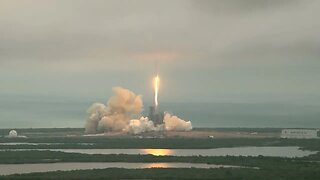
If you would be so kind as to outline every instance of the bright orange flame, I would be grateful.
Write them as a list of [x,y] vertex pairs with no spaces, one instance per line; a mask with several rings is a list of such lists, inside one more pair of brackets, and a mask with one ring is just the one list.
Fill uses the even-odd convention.
[[154,79],[154,83],[155,95],[154,99],[155,97],[154,101],[155,99],[155,106],[158,106],[158,96],[159,86],[159,82],[160,80],[158,74]]
[[144,153],[146,154],[150,154],[156,156],[166,156],[174,154],[172,153],[174,152],[170,149],[143,149]]

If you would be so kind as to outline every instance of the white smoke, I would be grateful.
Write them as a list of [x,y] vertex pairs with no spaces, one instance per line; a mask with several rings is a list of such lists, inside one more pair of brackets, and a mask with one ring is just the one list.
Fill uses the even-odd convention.
[[107,113],[106,107],[104,104],[98,103],[94,103],[94,104],[90,106],[90,107],[87,111],[87,118],[85,126],[85,132],[90,134],[97,133],[98,126],[99,122]]
[[192,130],[192,125],[190,121],[187,121],[183,120],[176,116],[172,116],[171,114],[167,113],[165,113],[164,120],[164,124],[165,130],[170,131],[188,131]]
[[172,116],[168,113],[165,114],[164,120],[164,124],[159,125],[155,126],[153,122],[146,117],[141,117],[141,112],[143,108],[143,103],[141,95],[137,95],[129,90],[119,87],[114,87],[113,89],[114,95],[109,100],[106,105],[99,103],[94,103],[87,111],[87,118],[85,126],[85,132],[89,134],[93,134],[101,132],[110,131],[118,131],[127,132],[133,134],[139,134],[144,132],[155,131],[160,131],[164,130],[171,131],[188,131],[192,129],[191,122],[182,120],[176,116]]
[[149,117],[141,117],[140,119],[136,119],[130,120],[127,131],[130,133],[135,134],[139,134],[144,132],[157,131],[163,130],[163,125],[154,126],[154,123],[147,118]]
[[119,87],[113,87],[113,91],[115,95],[111,97],[106,105],[99,103],[94,104],[88,109],[87,113],[88,115],[85,127],[85,133],[94,133],[106,131],[122,131],[126,129],[128,124],[130,120],[136,117],[139,117],[143,107],[143,104],[141,95],[137,95],[130,91],[130,90]]

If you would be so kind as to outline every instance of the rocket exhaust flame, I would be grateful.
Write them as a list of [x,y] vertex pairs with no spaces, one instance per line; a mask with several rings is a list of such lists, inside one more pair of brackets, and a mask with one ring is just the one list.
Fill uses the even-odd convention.
[[154,99],[155,103],[156,108],[158,105],[158,99],[159,85],[159,76],[157,75],[154,79],[154,83],[155,95]]

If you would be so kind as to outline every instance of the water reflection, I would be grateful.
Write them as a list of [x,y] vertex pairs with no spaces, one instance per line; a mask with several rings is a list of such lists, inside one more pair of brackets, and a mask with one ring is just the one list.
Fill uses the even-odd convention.
[[172,155],[174,154],[172,149],[142,149],[142,154],[150,154],[156,156],[165,156]]
[[147,163],[149,164],[145,164],[144,168],[167,168],[172,167],[172,164],[168,163]]

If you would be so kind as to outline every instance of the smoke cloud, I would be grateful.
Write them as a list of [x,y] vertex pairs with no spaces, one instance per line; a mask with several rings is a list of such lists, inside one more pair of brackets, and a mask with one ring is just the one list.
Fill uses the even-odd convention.
[[188,131],[192,130],[192,125],[190,121],[186,121],[181,119],[176,116],[172,116],[171,114],[167,113],[165,113],[164,120],[164,125],[166,130],[169,131]]
[[164,124],[159,125],[155,126],[153,122],[146,117],[142,117],[141,113],[143,109],[143,103],[141,95],[137,95],[131,91],[127,89],[120,87],[114,87],[113,90],[114,95],[110,98],[106,105],[101,103],[94,103],[87,111],[87,117],[85,127],[85,132],[89,134],[93,134],[101,132],[112,131],[118,131],[127,132],[133,134],[139,134],[144,132],[155,131],[161,131],[165,130],[170,131],[188,131],[192,129],[191,121],[185,121],[181,119],[176,116],[172,116],[168,113],[165,114],[164,120]]
[[139,134],[144,132],[155,131],[159,131],[163,130],[163,125],[154,126],[154,123],[147,118],[149,117],[141,117],[140,119],[136,119],[130,120],[130,122],[128,128],[128,132],[132,134]]
[[131,119],[139,117],[143,107],[143,104],[141,95],[137,95],[130,91],[130,90],[119,87],[114,87],[113,89],[114,95],[109,100],[106,105],[99,103],[94,104],[88,109],[87,114],[88,115],[85,127],[85,133],[94,133],[106,131],[122,131],[126,129],[128,124]]
[[85,132],[88,133],[93,134],[91,133],[96,133],[97,131],[99,121],[103,118],[106,113],[106,106],[104,104],[98,103],[96,103],[92,105],[91,106],[87,111],[87,118],[85,126]]

